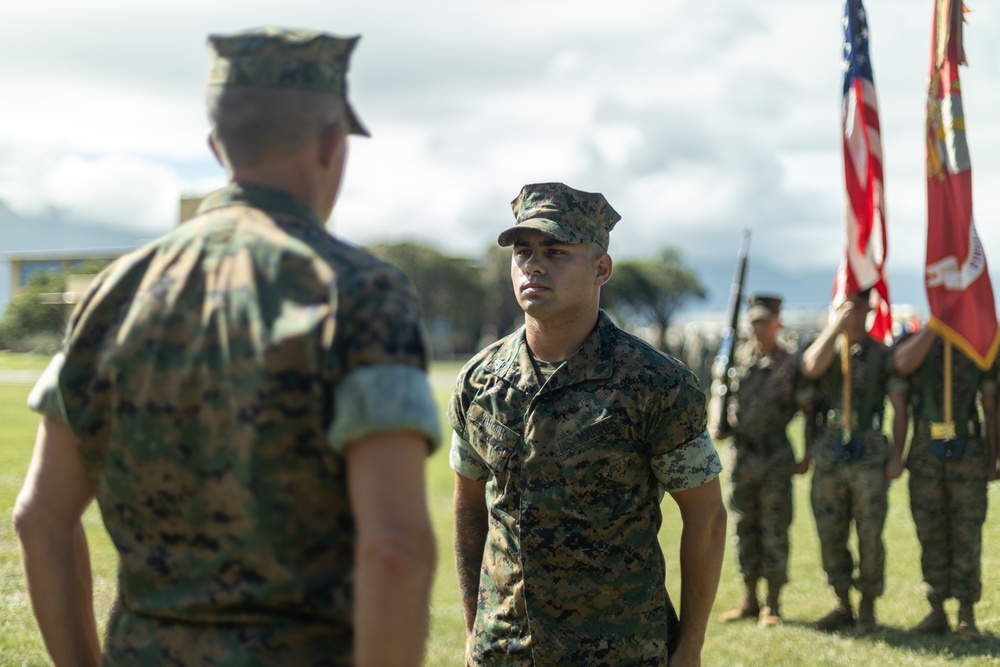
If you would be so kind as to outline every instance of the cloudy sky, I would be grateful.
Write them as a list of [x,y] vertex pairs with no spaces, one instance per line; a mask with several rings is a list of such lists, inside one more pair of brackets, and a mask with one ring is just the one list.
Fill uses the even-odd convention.
[[[753,229],[753,259],[791,273],[829,265],[831,274],[844,248],[840,110],[843,3],[837,0],[618,0],[438,0],[434,2],[285,0],[280,3],[172,0],[34,0],[5,7],[0,25],[0,77],[3,87],[0,133],[0,200],[26,216],[56,208],[74,219],[156,235],[174,224],[179,194],[205,192],[223,183],[223,174],[207,150],[203,95],[207,65],[205,35],[267,24],[317,28],[343,35],[362,34],[350,75],[352,102],[374,137],[352,139],[348,176],[333,222],[334,232],[356,243],[406,239],[430,243],[449,253],[478,255],[512,219],[508,204],[525,182],[560,180],[578,188],[603,192],[624,218],[611,239],[616,258],[649,256],[666,243],[681,248],[690,263],[734,256],[743,226]],[[868,0],[871,47],[883,129],[889,238],[890,289],[894,274],[920,277],[925,245],[924,117],[932,0]],[[972,0],[965,45],[972,65],[961,73],[973,168],[976,223],[995,272],[1000,254],[1000,3]]]

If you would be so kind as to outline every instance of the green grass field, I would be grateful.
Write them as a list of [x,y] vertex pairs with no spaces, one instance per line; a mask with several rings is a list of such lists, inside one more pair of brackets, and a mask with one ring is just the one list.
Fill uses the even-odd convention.
[[[890,508],[884,536],[887,550],[887,589],[877,608],[880,628],[871,636],[859,637],[850,632],[827,634],[812,630],[808,623],[827,612],[833,601],[819,562],[819,547],[808,502],[809,477],[795,479],[795,519],[792,527],[791,580],[783,595],[784,625],[764,631],[751,623],[723,624],[711,621],[704,656],[704,665],[880,665],[986,665],[1000,662],[1000,584],[994,576],[1000,569],[1000,526],[995,515],[989,515],[984,531],[983,565],[984,595],[976,610],[980,627],[988,636],[979,643],[961,643],[953,636],[913,638],[904,631],[925,614],[919,569],[919,549],[909,513],[905,476],[893,484],[890,494]],[[0,378],[0,622],[0,666],[50,665],[35,625],[20,568],[20,554],[9,519],[20,483],[28,464],[37,420],[24,406],[30,386],[22,381],[4,384]],[[428,460],[429,501],[439,547],[439,566],[432,597],[432,625],[427,665],[446,667],[462,664],[464,636],[453,564],[451,505],[452,473],[448,467],[446,446]],[[93,506],[85,517],[93,558],[97,612],[100,618],[106,617],[114,587],[115,555]],[[677,553],[680,523],[670,498],[664,500],[664,526],[660,536],[667,556],[668,584],[676,600],[679,579]],[[715,609],[717,613],[733,607],[742,593],[728,552]],[[0,371],[41,369],[46,362],[43,358],[0,353]],[[1000,484],[994,483],[989,491],[994,514],[1000,501]],[[435,373],[455,373],[459,364],[435,365]],[[442,411],[449,393],[444,386],[436,391]],[[947,607],[953,619],[956,604],[952,600]]]

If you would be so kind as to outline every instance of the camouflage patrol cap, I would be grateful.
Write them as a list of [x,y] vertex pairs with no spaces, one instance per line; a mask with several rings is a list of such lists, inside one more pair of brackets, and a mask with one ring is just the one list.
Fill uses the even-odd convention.
[[541,183],[525,185],[518,196],[510,203],[516,220],[516,225],[503,231],[498,238],[498,244],[503,247],[512,246],[518,229],[536,229],[557,240],[566,243],[579,243],[596,242],[607,251],[610,231],[622,217],[610,205],[602,194],[585,192],[571,188],[561,183]]
[[344,101],[352,134],[371,136],[361,123],[348,100],[346,74],[351,54],[359,37],[342,38],[316,31],[265,27],[228,35],[210,35],[207,40],[212,61],[207,85],[294,88],[329,92],[340,95]]
[[749,311],[748,314],[751,322],[763,320],[769,320],[779,316],[782,301],[782,297],[776,294],[768,293],[758,293],[748,296]]

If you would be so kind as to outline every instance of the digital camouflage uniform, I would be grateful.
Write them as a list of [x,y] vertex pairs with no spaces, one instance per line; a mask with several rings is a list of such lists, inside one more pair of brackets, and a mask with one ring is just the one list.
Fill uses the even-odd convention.
[[[829,583],[840,596],[846,594],[852,586],[870,599],[878,598],[884,590],[885,553],[882,537],[887,508],[887,484],[883,472],[890,453],[890,444],[882,431],[885,398],[905,386],[905,381],[892,373],[890,348],[866,336],[863,342],[852,344],[850,348],[851,417],[853,437],[863,444],[858,458],[848,461],[840,459],[842,386],[839,344],[835,359],[825,374],[816,381],[818,422],[813,451],[815,465],[811,493],[812,506],[821,545],[822,561]],[[857,576],[848,543],[852,519],[856,529],[858,545]]]
[[765,578],[772,587],[787,583],[788,529],[792,519],[792,476],[796,461],[786,431],[787,424],[798,410],[797,392],[802,385],[798,359],[779,346],[771,354],[761,354],[748,342],[737,347],[734,357],[734,375],[731,384],[732,395],[728,404],[729,423],[734,436],[732,452],[735,460],[730,478],[730,510],[735,522],[739,569],[744,582]]
[[717,477],[722,467],[706,429],[705,397],[692,374],[678,362],[616,327],[602,311],[596,327],[578,352],[562,363],[545,384],[540,384],[522,329],[481,351],[462,369],[448,412],[454,432],[450,464],[459,475],[486,482],[488,533],[480,578],[479,599],[469,658],[476,665],[666,665],[670,604],[665,585],[664,559],[657,539],[662,493],[696,487]]
[[197,216],[154,243],[121,258],[99,276],[73,315],[65,344],[32,393],[31,407],[70,426],[108,530],[120,557],[119,617],[110,624],[104,650],[104,665],[352,665],[352,586],[355,534],[346,485],[344,444],[376,431],[409,429],[438,442],[437,411],[424,373],[427,360],[416,295],[401,272],[331,236],[313,212],[285,193],[237,183],[206,197]]
[[943,421],[943,342],[938,338],[921,365],[909,378],[909,402],[913,424],[913,433],[907,458],[911,509],[921,547],[921,566],[929,602],[942,602],[951,597],[970,604],[979,601],[981,592],[982,527],[987,511],[987,473],[988,449],[977,406],[977,392],[986,400],[993,400],[996,392],[996,378],[983,372],[967,357],[956,350],[952,354],[952,381],[953,413],[958,437],[964,440],[964,453],[958,458],[939,458],[931,441],[930,423]]

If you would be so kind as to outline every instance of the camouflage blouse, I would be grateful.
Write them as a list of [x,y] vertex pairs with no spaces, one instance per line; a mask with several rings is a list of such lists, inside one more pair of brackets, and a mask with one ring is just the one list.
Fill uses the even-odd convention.
[[[997,381],[994,369],[985,373],[968,357],[953,346],[952,355],[952,411],[958,437],[964,440],[964,456],[948,461],[949,475],[967,478],[985,478],[989,453],[980,416],[979,403],[983,400],[995,401]],[[936,476],[945,464],[935,453],[931,441],[931,423],[944,421],[944,343],[938,338],[917,370],[906,378],[910,410],[913,423],[912,437],[907,458],[907,466],[912,474]]]
[[426,351],[415,293],[404,275],[373,257],[332,237],[313,213],[284,192],[234,184],[207,197],[196,217],[149,245],[121,258],[100,275],[73,315],[63,348],[32,393],[30,407],[67,423],[75,435],[106,526],[120,556],[120,616],[109,628],[104,664],[352,665],[352,581],[355,533],[347,495],[343,446],[377,430],[409,429],[423,434],[433,446],[439,439],[437,412],[426,378]]
[[677,491],[701,485],[717,477],[722,468],[706,429],[705,397],[692,374],[678,362],[619,329],[602,313],[595,329],[579,351],[561,365],[545,383],[540,385],[521,329],[476,355],[461,372],[448,412],[454,432],[451,465],[461,475],[486,482],[489,528],[480,581],[480,597],[470,656],[480,665],[666,665],[668,604],[663,557],[657,538],[662,490]]
[[778,346],[770,353],[764,354],[757,352],[751,342],[747,342],[736,348],[734,368],[735,376],[732,385],[733,397],[729,404],[729,422],[734,432],[737,448],[747,453],[770,454],[779,449],[790,451],[790,445],[784,430],[799,408],[798,399],[804,381],[799,371],[798,358]]
[[[890,394],[904,390],[907,382],[893,371],[890,348],[866,335],[862,342],[852,344],[849,349],[849,371],[852,437],[861,444],[855,462],[864,467],[884,465],[889,455],[889,443],[883,432],[885,401]],[[815,381],[813,398],[818,424],[813,454],[817,466],[839,465],[841,458],[838,442],[843,441],[842,416],[842,387],[843,377],[840,348],[843,341],[841,336],[834,360],[823,376]]]

